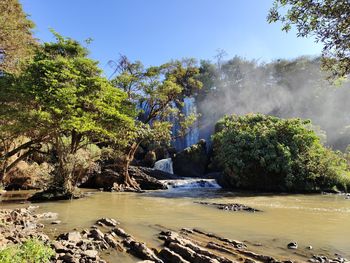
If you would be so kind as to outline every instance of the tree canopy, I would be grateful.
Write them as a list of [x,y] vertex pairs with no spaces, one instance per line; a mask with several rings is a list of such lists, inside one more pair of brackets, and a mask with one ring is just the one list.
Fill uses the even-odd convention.
[[283,191],[306,191],[329,190],[335,187],[345,191],[350,185],[350,175],[347,162],[342,156],[324,147],[321,143],[319,138],[313,130],[310,121],[298,119],[281,119],[276,117],[259,114],[249,114],[244,116],[233,115],[222,118],[216,125],[216,132],[213,136],[214,157],[218,165],[224,171],[224,179],[229,187],[254,190]]
[[[1,126],[2,134],[10,134],[15,130],[21,131],[21,135],[31,139],[32,144],[26,145],[25,149],[36,143],[46,142],[51,144],[58,158],[57,175],[65,180],[67,173],[64,166],[68,159],[70,154],[75,154],[82,144],[87,142],[109,140],[116,141],[123,144],[121,134],[133,129],[135,109],[133,105],[127,101],[127,95],[119,89],[114,88],[108,80],[104,77],[96,62],[87,57],[88,51],[76,41],[69,38],[64,38],[55,32],[56,42],[46,43],[37,48],[35,55],[22,74],[13,80],[6,90],[9,92],[1,94],[6,102],[1,105],[2,112],[10,114],[8,118],[8,122]],[[5,109],[16,107],[21,104],[21,111],[10,111]],[[21,121],[26,118],[26,122]]]
[[350,2],[347,0],[275,0],[273,6],[270,10],[267,18],[269,23],[280,21],[283,25],[282,30],[288,32],[294,25],[298,31],[297,35],[303,37],[314,36],[317,42],[323,43],[323,67],[331,73],[331,78],[347,77],[350,73]]
[[34,26],[33,22],[27,18],[27,15],[23,11],[22,7],[18,0],[1,0],[0,5],[0,72],[17,73],[20,69],[21,61],[28,58],[33,52],[33,48],[36,44],[35,40],[32,35],[32,30]]
[[[127,171],[129,164],[133,159],[136,151],[141,143],[147,140],[159,143],[169,143],[172,137],[177,136],[181,136],[194,121],[197,116],[184,116],[181,111],[184,98],[195,94],[203,85],[197,78],[199,71],[194,60],[189,59],[181,61],[174,61],[158,66],[144,67],[141,62],[131,62],[125,56],[121,56],[119,60],[115,65],[115,76],[112,81],[116,87],[127,93],[129,101],[135,104],[140,111],[136,119],[137,131],[130,139],[130,144],[123,150],[127,153],[122,164],[127,184],[132,185],[132,181],[128,177]],[[179,134],[173,134],[173,126],[174,122],[178,122],[181,128]]]

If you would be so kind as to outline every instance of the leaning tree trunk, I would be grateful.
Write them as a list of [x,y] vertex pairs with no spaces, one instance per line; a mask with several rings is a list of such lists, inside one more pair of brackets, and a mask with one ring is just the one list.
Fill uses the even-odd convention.
[[135,179],[134,179],[129,175],[129,171],[130,163],[133,161],[134,157],[135,154],[138,148],[142,141],[141,140],[138,142],[134,142],[131,146],[127,155],[124,157],[121,169],[121,172],[124,178],[124,182],[125,186],[130,187],[137,190],[141,190],[139,185],[138,184]]

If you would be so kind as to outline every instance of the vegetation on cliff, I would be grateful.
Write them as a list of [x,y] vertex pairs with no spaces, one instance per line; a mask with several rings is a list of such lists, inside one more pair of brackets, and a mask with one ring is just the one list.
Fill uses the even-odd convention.
[[350,185],[350,175],[347,162],[340,154],[324,147],[321,143],[319,138],[313,130],[311,122],[298,119],[281,119],[276,117],[259,114],[249,114],[244,116],[226,116],[219,121],[216,126],[216,132],[213,136],[213,144],[215,161],[223,171],[225,181],[229,187],[242,189],[276,191],[308,191],[327,190],[335,188],[346,191]]

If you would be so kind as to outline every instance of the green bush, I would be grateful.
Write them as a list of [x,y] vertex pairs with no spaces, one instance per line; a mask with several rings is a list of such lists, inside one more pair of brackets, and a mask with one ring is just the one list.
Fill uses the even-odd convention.
[[253,190],[282,191],[313,191],[334,189],[345,190],[350,186],[350,175],[347,162],[340,153],[325,148],[312,128],[311,122],[307,120],[295,119],[282,119],[261,114],[249,114],[244,116],[226,116],[217,122],[215,133],[212,138],[215,164],[222,169],[224,180],[229,187]]
[[43,263],[50,262],[50,258],[54,255],[54,251],[49,247],[40,241],[35,239],[29,239],[21,245],[10,246],[0,251],[0,262],[3,263]]

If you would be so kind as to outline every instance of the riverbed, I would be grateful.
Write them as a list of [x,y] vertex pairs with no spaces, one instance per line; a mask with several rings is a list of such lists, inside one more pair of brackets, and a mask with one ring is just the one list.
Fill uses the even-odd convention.
[[[157,247],[161,244],[157,237],[159,229],[166,228],[178,230],[184,227],[189,228],[196,228],[215,233],[228,238],[247,242],[255,251],[274,256],[281,259],[290,258],[303,261],[315,254],[333,255],[337,253],[350,259],[350,200],[343,195],[292,195],[254,194],[226,192],[216,188],[205,188],[177,188],[164,191],[153,191],[139,194],[131,193],[121,193],[95,192],[87,197],[79,200],[41,203],[38,212],[55,212],[59,214],[58,219],[63,222],[58,225],[47,224],[46,231],[53,236],[59,233],[70,231],[75,228],[80,230],[90,226],[100,217],[110,217],[119,220],[123,228],[138,239],[145,242],[153,247]],[[263,211],[254,213],[241,211],[236,212],[219,210],[214,207],[195,203],[199,201],[222,203],[240,203]],[[123,258],[123,262],[134,262],[132,258],[125,258],[118,255],[113,254],[106,257],[111,262],[119,262]],[[9,203],[0,203],[0,207],[5,208],[24,206],[29,204]],[[296,241],[300,247],[296,250],[287,249],[287,244],[292,241]],[[308,250],[307,246],[312,246],[312,250]]]

